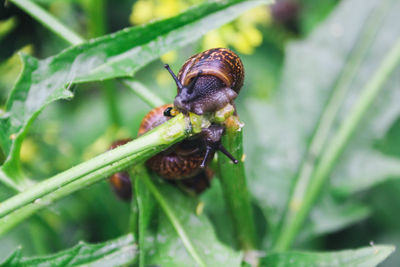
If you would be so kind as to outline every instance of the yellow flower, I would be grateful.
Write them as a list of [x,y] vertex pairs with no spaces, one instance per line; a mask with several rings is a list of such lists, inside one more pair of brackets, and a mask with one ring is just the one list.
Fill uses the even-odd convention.
[[[270,23],[271,19],[269,11],[265,6],[260,6],[262,7],[255,8],[245,13],[232,23],[223,26],[206,34],[202,41],[202,49],[206,49],[214,47],[226,47],[231,46],[235,48],[238,52],[246,54],[251,54],[257,46],[259,46],[262,42],[262,34],[257,27],[266,25]],[[133,24],[141,24],[146,23],[153,19],[161,19],[174,16],[186,9],[191,5],[200,3],[204,1],[198,0],[185,1],[181,0],[139,0],[133,5],[133,9],[130,18],[130,22]]]
[[177,58],[177,52],[173,50],[174,51],[171,51],[165,54],[161,57],[161,60],[164,62],[174,62]]
[[202,44],[205,49],[207,49],[215,47],[226,47],[227,45],[226,41],[224,39],[221,34],[220,35],[218,30],[213,30],[206,34],[203,39]]
[[130,19],[131,24],[142,24],[147,22],[154,18],[153,9],[154,11],[154,2],[152,1],[137,1],[134,5],[133,11],[131,12]]
[[24,140],[21,147],[20,158],[22,162],[31,162],[37,155],[38,148],[36,143],[32,140],[34,139],[28,137]]
[[159,71],[158,71],[156,75],[156,79],[157,83],[161,85],[165,85],[170,83],[172,86],[173,82],[173,81],[170,74],[164,69],[163,69]]

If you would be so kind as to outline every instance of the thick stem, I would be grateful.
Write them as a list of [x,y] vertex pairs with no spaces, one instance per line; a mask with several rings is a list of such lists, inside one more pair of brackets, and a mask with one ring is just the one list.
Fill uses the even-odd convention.
[[[70,183],[42,197],[37,199],[33,202],[28,204],[5,216],[0,219],[0,236],[6,233],[20,223],[36,213],[42,209],[48,207],[54,202],[79,190],[92,184],[104,179],[106,177],[119,170],[124,169],[132,164],[133,160],[137,159],[137,155],[133,155],[135,156],[127,157],[120,161],[113,164],[114,165],[109,165],[96,171],[86,175],[77,180]],[[140,156],[145,156],[144,154]]]
[[[117,162],[128,157],[131,159],[131,163],[143,160],[148,157],[183,139],[188,131],[189,126],[183,115],[179,115],[170,120],[137,139],[134,140],[125,145],[116,148],[78,165],[70,169],[45,180],[35,185],[29,189],[7,200],[0,205],[0,218],[24,205],[28,204],[35,200],[40,198],[51,192],[55,191],[68,184],[75,181],[80,181],[81,178],[106,166],[112,164],[113,168],[112,171],[117,171],[120,166]],[[80,188],[84,188],[83,184]],[[103,176],[108,175],[104,173]]]
[[232,120],[229,118],[233,123],[228,123],[226,133],[223,137],[222,142],[223,146],[237,159],[239,160],[238,164],[234,164],[228,157],[221,152],[218,153],[219,172],[219,176],[225,200],[229,209],[238,244],[242,250],[252,250],[257,248],[257,242],[254,219],[250,195],[247,186],[243,159],[242,132],[236,120]]
[[346,145],[359,124],[361,120],[372,103],[382,89],[385,82],[400,62],[400,38],[388,53],[383,62],[375,73],[367,83],[358,101],[338,131],[333,137],[327,148],[325,149],[317,166],[311,177],[309,186],[303,199],[289,204],[289,210],[280,235],[274,247],[275,250],[279,251],[288,249],[291,245],[300,228],[304,222],[313,205],[335,164],[338,158],[342,153]]

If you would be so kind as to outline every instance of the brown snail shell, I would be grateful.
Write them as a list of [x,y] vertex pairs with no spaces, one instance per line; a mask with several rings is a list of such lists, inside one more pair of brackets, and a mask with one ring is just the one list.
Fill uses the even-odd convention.
[[208,75],[215,76],[221,80],[226,86],[232,89],[238,94],[244,82],[244,68],[241,59],[231,50],[224,48],[213,48],[192,56],[183,65],[178,74],[178,78],[182,85],[187,86],[194,77],[201,71],[202,76]]
[[[130,177],[127,171],[121,171],[123,172],[119,172],[115,173],[109,177],[109,182],[111,187],[116,195],[122,200],[127,202],[131,200],[132,194],[132,184],[130,178]],[[132,140],[130,139],[121,139],[123,140],[118,140],[112,143],[112,144],[109,149],[109,150],[114,149],[119,146],[123,145]]]
[[244,68],[241,59],[231,50],[224,48],[213,48],[190,57],[184,64],[180,70],[177,78],[167,64],[166,66],[177,83],[178,93],[174,101],[174,106],[179,110],[185,113],[192,112],[200,115],[207,112],[214,112],[224,107],[229,103],[233,103],[243,85],[244,77]]
[[[162,177],[166,179],[178,180],[195,176],[203,170],[200,166],[203,161],[205,154],[205,149],[200,136],[179,142],[168,149],[159,153],[147,160],[146,165],[152,170]],[[143,119],[138,132],[138,136],[142,135],[147,132],[170,119],[164,115],[164,110],[173,105],[167,104],[156,108],[149,112]],[[213,153],[209,158],[213,159]]]

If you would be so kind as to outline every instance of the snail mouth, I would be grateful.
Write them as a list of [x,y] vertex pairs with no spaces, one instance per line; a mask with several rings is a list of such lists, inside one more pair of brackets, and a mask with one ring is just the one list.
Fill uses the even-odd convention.
[[190,93],[188,88],[186,87],[184,87],[178,94],[175,98],[174,100],[174,104],[175,108],[176,108],[182,112],[186,113],[190,111],[191,111],[192,104],[195,99],[194,94]]
[[190,104],[186,102],[188,101],[183,100],[179,95],[175,98],[174,103],[174,107],[180,111],[186,114],[187,113],[190,111]]

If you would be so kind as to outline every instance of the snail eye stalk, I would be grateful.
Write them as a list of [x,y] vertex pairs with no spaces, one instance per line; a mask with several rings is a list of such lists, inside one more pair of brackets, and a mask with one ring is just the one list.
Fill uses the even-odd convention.
[[225,147],[221,144],[220,143],[218,150],[219,150],[230,159],[231,159],[231,161],[235,164],[239,163],[237,162],[239,161],[235,158],[233,156],[229,151],[227,151]]
[[164,67],[166,68],[173,78],[180,92],[183,88],[183,86],[180,82],[177,77],[171,69],[168,64],[165,64]]
[[239,163],[238,162],[238,160],[228,151],[226,149],[222,144],[219,144],[216,148],[212,146],[208,145],[206,148],[206,152],[203,160],[200,166],[201,168],[205,168],[206,164],[210,154],[211,153],[216,150],[219,150],[225,155],[235,164]]

